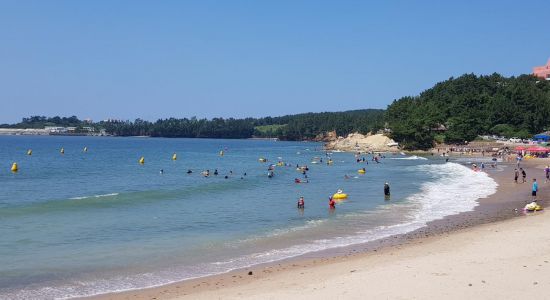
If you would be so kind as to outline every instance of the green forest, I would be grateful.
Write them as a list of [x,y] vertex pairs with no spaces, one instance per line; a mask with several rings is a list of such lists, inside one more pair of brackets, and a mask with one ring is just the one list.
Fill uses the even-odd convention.
[[494,134],[509,137],[526,138],[548,129],[550,122],[550,82],[528,75],[507,78],[495,73],[488,76],[477,76],[473,74],[468,74],[441,82],[415,97],[404,97],[393,102],[387,109],[384,120],[392,131],[391,136],[406,149],[426,149],[432,147],[435,142],[440,142],[462,144],[473,140],[480,135]]
[[393,101],[386,110],[370,109],[336,112],[307,113],[274,117],[234,119],[215,118],[211,119],[183,118],[160,119],[154,122],[138,119],[131,121],[113,121],[88,124],[74,116],[49,118],[41,116],[26,117],[20,123],[0,125],[5,128],[42,128],[46,126],[92,126],[98,131],[104,129],[108,134],[119,136],[181,137],[192,138],[278,138],[282,140],[310,140],[323,133],[334,130],[339,135],[345,135],[353,132],[368,133],[388,128],[391,136],[405,149],[429,149],[436,143],[462,144],[475,139],[480,135],[496,135],[510,137],[526,138],[550,128],[550,81],[545,81],[529,75],[507,78],[495,73],[487,76],[477,76],[473,74],[467,74],[438,83],[416,96],[407,96]]
[[158,120],[154,122],[143,121],[138,119],[132,122],[99,122],[98,126],[105,129],[107,133],[119,136],[183,137],[192,138],[278,138],[282,140],[309,140],[323,132],[335,130],[342,135],[357,131],[365,133],[378,130],[383,124],[384,110],[363,110],[340,112],[311,113],[273,117],[236,119],[230,118],[226,119],[222,118],[205,119],[189,118],[178,119],[172,118]]

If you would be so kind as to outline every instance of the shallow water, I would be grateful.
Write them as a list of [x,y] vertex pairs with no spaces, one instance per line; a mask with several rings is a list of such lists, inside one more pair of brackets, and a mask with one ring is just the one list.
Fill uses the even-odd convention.
[[[315,157],[328,161],[319,143],[236,140],[13,136],[0,136],[0,174],[0,298],[59,298],[81,296],[157,285],[296,256],[309,252],[360,243],[414,230],[437,218],[473,209],[477,199],[495,192],[496,183],[483,173],[474,173],[464,166],[437,158],[409,157],[389,155],[378,163],[357,163],[352,153],[332,153],[334,164],[312,163]],[[334,212],[328,211],[328,198],[339,188],[351,196],[338,204]],[[304,178],[295,165],[309,165],[308,183],[294,184],[294,178]],[[276,167],[274,178],[267,178],[267,165],[278,162],[279,158],[292,166]],[[391,182],[392,200],[385,201],[382,190],[385,181]],[[198,174],[204,169],[218,170],[220,175],[206,178]],[[304,196],[306,208],[302,211],[295,208],[298,196]],[[14,174],[9,171],[12,162],[18,162],[20,171]],[[366,175],[358,175],[357,168],[367,168]],[[269,163],[259,163],[258,157],[266,157]],[[172,161],[172,153],[177,153],[179,159]],[[33,150],[32,156],[25,155],[28,148]],[[142,155],[146,164],[137,163]],[[66,154],[58,152],[62,146]],[[194,174],[185,174],[189,168]]]

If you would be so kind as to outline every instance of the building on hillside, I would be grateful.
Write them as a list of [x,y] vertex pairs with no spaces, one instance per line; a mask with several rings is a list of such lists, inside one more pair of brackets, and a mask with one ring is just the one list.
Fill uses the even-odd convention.
[[533,68],[533,75],[540,78],[548,80],[550,80],[550,58],[545,66],[538,66]]
[[55,126],[45,126],[45,130],[51,133],[65,133],[67,132],[67,128],[63,127]]

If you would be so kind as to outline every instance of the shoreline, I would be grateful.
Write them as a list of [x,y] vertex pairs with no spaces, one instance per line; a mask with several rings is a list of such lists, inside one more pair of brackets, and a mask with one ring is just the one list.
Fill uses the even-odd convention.
[[[235,270],[226,273],[181,281],[155,287],[111,293],[88,297],[84,299],[163,299],[198,298],[208,295],[212,297],[224,298],[225,291],[234,291],[252,285],[257,285],[274,277],[293,276],[300,270],[299,274],[339,263],[343,261],[368,260],[375,256],[385,256],[389,253],[448,237],[466,230],[474,229],[489,224],[498,224],[502,221],[522,216],[521,209],[529,198],[530,183],[515,185],[509,177],[515,165],[501,163],[498,170],[487,170],[488,174],[498,183],[497,192],[484,199],[477,200],[479,204],[473,210],[430,222],[425,226],[408,233],[396,235],[366,243],[305,254],[297,257]],[[531,174],[542,174],[541,166],[548,160],[538,160],[524,163],[529,179]],[[540,202],[545,206],[547,198]]]

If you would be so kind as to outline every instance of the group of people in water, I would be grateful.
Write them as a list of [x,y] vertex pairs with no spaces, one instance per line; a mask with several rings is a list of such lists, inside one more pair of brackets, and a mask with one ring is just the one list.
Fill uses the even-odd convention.
[[[391,196],[390,190],[390,186],[388,182],[385,182],[383,189],[383,192],[386,200],[389,200],[390,194]],[[330,196],[328,202],[329,208],[331,211],[336,209],[336,201],[335,201],[333,196]],[[300,196],[297,202],[297,208],[300,209],[304,209],[305,207],[305,201],[303,196]],[[337,194],[342,193],[344,192],[342,190],[338,190]]]
[[[302,174],[303,178],[294,177],[294,183],[298,184],[305,183],[309,183],[308,175],[309,167],[306,165],[302,165],[296,164],[296,170]],[[267,177],[272,179],[275,175],[274,171],[276,166],[283,166],[288,167],[293,166],[280,160],[275,164],[270,164],[267,169]],[[345,195],[342,190],[338,190],[338,192],[329,198],[328,205],[331,211],[335,210],[337,201],[333,197]],[[204,177],[217,176],[221,174],[216,168],[212,173],[209,168],[200,172],[200,175]],[[357,163],[364,163],[368,164],[369,162],[365,157],[361,157],[361,152],[356,152],[355,157]],[[388,182],[386,182],[383,188],[383,192],[386,200],[388,200],[390,195],[390,187]],[[305,207],[305,200],[303,196],[298,199],[297,208],[303,210]],[[380,163],[382,158],[386,157],[380,154],[373,155],[371,161],[378,163]],[[326,161],[327,165],[332,165],[334,161],[326,152],[327,159]],[[231,169],[228,174],[223,176],[226,179],[233,175],[233,171]],[[361,174],[365,174],[366,168],[362,167],[358,172]],[[190,168],[185,172],[189,175],[195,173]],[[267,162],[267,158],[261,158],[258,160],[262,163]],[[323,159],[314,159],[314,161],[323,163]],[[243,179],[247,174],[245,171],[239,179]],[[164,175],[164,170],[160,169],[159,173]],[[348,179],[351,177],[346,174],[343,178]],[[346,198],[337,198],[341,200]],[[220,154],[221,157],[224,154]]]

